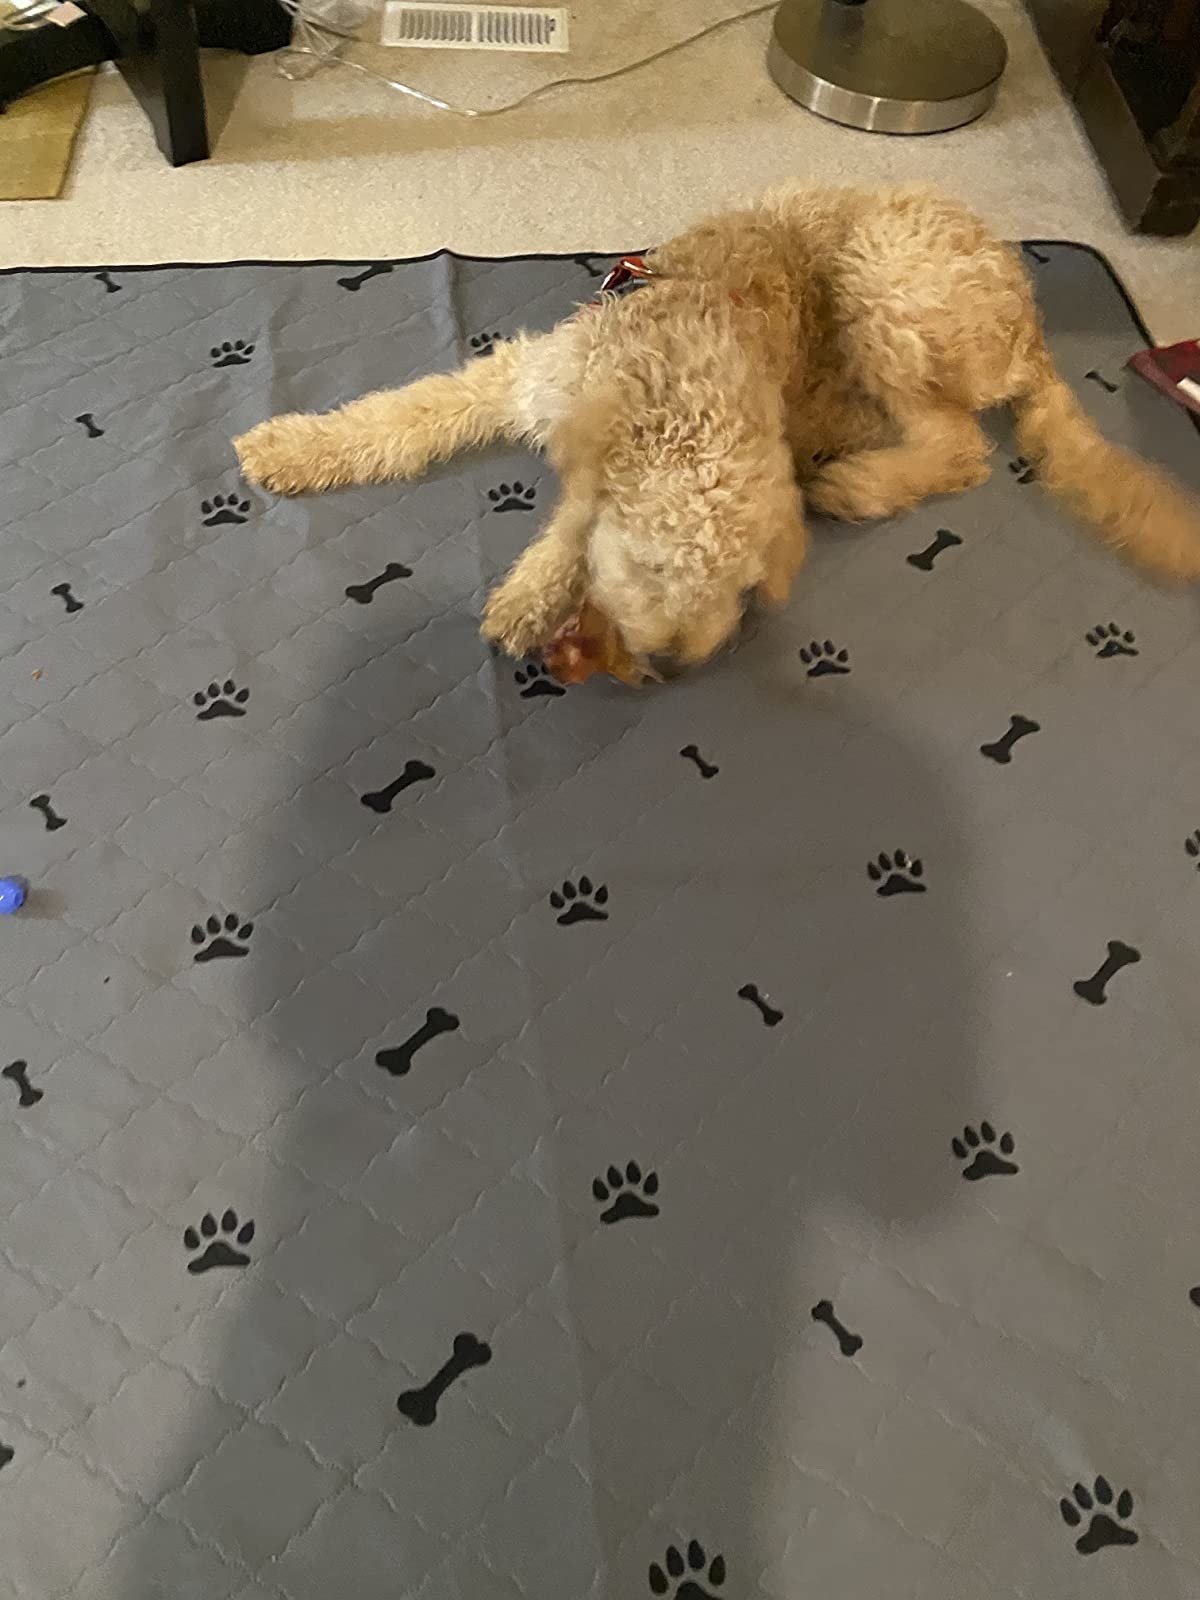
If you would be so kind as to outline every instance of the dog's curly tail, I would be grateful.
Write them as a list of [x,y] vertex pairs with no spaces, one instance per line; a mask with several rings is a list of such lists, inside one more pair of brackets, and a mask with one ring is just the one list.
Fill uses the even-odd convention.
[[1029,386],[1013,399],[1019,450],[1035,467],[1042,484],[1109,546],[1128,559],[1166,579],[1185,580],[1200,577],[1200,505],[1165,472],[1104,439],[1055,367],[1045,346],[1032,352]]

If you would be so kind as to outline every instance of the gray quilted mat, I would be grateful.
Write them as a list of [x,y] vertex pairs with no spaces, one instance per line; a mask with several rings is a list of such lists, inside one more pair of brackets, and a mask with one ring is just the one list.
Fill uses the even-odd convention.
[[[277,265],[12,273],[0,278],[4,390],[0,618],[0,870],[29,876],[31,903],[0,923],[0,1592],[17,1600],[747,1600],[1192,1599],[1200,1590],[1200,1251],[1196,1036],[1200,1027],[1200,622],[1195,595],[1159,593],[1061,522],[998,424],[992,482],[885,528],[821,531],[792,605],[706,671],[645,693],[596,682],[563,693],[530,664],[491,659],[475,632],[482,590],[536,528],[554,493],[543,464],[515,452],[460,459],[422,483],[275,502],[239,482],[228,438],[273,411],[322,407],[451,363],[520,326],[548,326],[594,289],[592,258],[485,263],[444,257],[395,266]],[[1076,246],[1029,248],[1057,356],[1104,429],[1200,481],[1200,449],[1186,417],[1122,370],[1142,335],[1104,264]]]

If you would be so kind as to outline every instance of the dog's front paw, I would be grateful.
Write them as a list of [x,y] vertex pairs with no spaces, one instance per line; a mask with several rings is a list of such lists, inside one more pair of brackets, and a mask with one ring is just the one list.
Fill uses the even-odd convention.
[[331,457],[323,418],[295,413],[274,418],[256,426],[233,441],[245,480],[280,494],[290,495],[327,488],[342,480]]
[[511,581],[507,581],[492,591],[484,607],[481,629],[484,638],[500,647],[511,656],[519,658],[538,650],[550,642],[570,608],[559,603],[552,608],[540,597],[530,597]]

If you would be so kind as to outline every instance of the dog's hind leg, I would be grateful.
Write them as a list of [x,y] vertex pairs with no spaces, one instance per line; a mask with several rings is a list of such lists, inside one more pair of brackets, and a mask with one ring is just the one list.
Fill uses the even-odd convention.
[[987,458],[991,448],[973,412],[947,403],[928,402],[906,408],[895,420],[902,438],[894,445],[852,453],[822,466],[805,489],[808,502],[813,508],[842,519],[854,521],[883,518],[907,511],[930,495],[956,493],[981,484],[990,475]]
[[528,434],[520,419],[516,387],[523,360],[533,341],[517,340],[497,345],[493,354],[470,362],[455,373],[430,375],[398,390],[375,392],[327,414],[286,414],[260,424],[233,441],[245,479],[281,494],[316,492],[353,483],[371,483],[416,476],[435,461],[501,437],[519,441]]

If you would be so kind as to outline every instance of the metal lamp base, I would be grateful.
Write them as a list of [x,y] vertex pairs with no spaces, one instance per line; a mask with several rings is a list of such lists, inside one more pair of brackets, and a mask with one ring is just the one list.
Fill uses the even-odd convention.
[[861,130],[900,134],[924,134],[950,130],[976,119],[991,107],[1008,57],[1003,35],[988,19],[962,0],[782,0],[775,17],[768,59],[770,75],[786,95],[820,116]]

